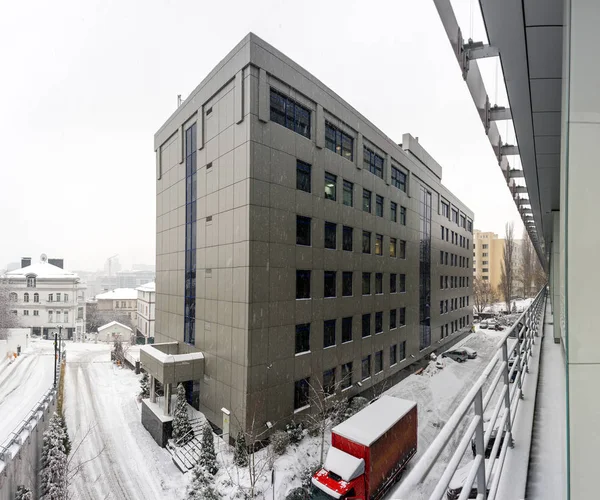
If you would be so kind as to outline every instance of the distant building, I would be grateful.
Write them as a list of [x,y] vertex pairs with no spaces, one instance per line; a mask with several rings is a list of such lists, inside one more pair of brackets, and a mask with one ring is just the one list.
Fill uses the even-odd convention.
[[0,281],[8,287],[12,306],[12,312],[19,318],[20,326],[32,328],[32,333],[36,334],[51,335],[62,326],[63,337],[70,339],[85,333],[85,300],[86,286],[77,274],[63,269],[50,263],[46,255],[42,254],[40,262],[32,264],[31,258],[22,258],[21,268],[7,272],[0,277]]
[[498,289],[501,279],[501,273],[504,249],[504,239],[498,237],[497,233],[489,232],[485,232],[475,229],[473,236],[473,273],[474,277],[479,277],[483,280],[489,282],[494,289]]
[[107,318],[112,317],[132,327],[137,324],[137,291],[132,288],[116,288],[116,289],[100,294],[95,297],[97,301],[97,313]]
[[98,328],[97,339],[99,341],[106,342],[110,342],[115,340],[119,340],[128,341],[133,333],[131,328],[116,321],[113,321]]
[[136,288],[150,282],[154,281],[155,277],[155,272],[151,270],[131,270],[127,271],[121,271],[116,274],[116,288]]
[[154,341],[155,323],[155,282],[150,282],[137,288],[138,295],[137,302],[137,307],[138,311],[137,318],[137,337],[144,337],[144,343],[150,343]]

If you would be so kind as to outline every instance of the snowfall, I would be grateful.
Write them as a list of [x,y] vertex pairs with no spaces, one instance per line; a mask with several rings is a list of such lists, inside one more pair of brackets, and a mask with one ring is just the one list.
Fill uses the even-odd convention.
[[[65,401],[67,421],[72,442],[71,469],[77,470],[70,485],[74,499],[109,499],[120,500],[183,499],[192,474],[182,474],[174,464],[168,450],[158,446],[142,425],[140,418],[141,404],[138,397],[141,377],[128,368],[118,367],[110,361],[111,345],[67,342]],[[442,369],[437,369],[432,361],[421,375],[411,375],[384,393],[392,396],[416,401],[418,406],[419,432],[418,451],[406,470],[417,462],[492,357],[503,332],[477,329],[458,344],[477,350],[478,357],[461,364],[444,357]],[[11,432],[50,386],[52,379],[52,342],[36,341],[14,364],[0,367],[0,442]],[[275,460],[275,493],[271,484],[271,468],[265,467],[257,486],[258,498],[283,499],[293,489],[299,486],[304,472],[319,465],[320,441],[318,437],[305,436],[299,444],[290,446],[287,452]],[[223,499],[243,498],[242,488],[249,483],[247,469],[238,469],[232,464],[233,450],[220,439],[215,437],[219,471],[215,478],[215,486]],[[427,497],[441,473],[441,466],[433,469],[426,480],[411,497],[416,500]],[[452,445],[442,453],[443,462],[449,459],[452,452]],[[330,447],[330,429],[326,436],[326,448]],[[256,455],[261,460],[264,449]],[[393,490],[386,498],[394,498]]]

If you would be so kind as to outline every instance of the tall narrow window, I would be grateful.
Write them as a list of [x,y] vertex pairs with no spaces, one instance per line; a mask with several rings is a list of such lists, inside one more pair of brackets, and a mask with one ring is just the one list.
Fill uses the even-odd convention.
[[328,369],[323,372],[323,389],[324,395],[328,396],[335,394],[336,388],[335,390],[336,385],[335,380],[335,368]]
[[343,182],[343,204],[352,207],[353,205],[353,183],[345,180]]
[[348,226],[343,226],[343,250],[346,251],[350,251],[350,253],[353,249],[353,228]]
[[325,222],[324,243],[325,248],[330,249],[337,249],[336,237],[337,229],[337,224],[329,222]]
[[396,365],[398,360],[397,357],[397,345],[395,344],[390,346],[390,367],[395,365],[395,363]]
[[403,341],[399,343],[399,360],[401,361],[405,359],[406,357],[406,341]]
[[371,355],[368,355],[362,358],[361,376],[362,380],[366,380],[367,379],[371,376]]
[[350,316],[351,317],[346,317],[342,318],[342,343],[344,343],[352,341],[352,317]]
[[311,218],[297,215],[297,245],[311,246]]
[[390,273],[390,293],[396,293],[397,291],[397,274],[395,273]]
[[308,164],[299,160],[297,160],[296,174],[297,178],[297,183],[296,181],[297,189],[299,190],[311,193],[311,165]]
[[301,105],[287,96],[280,93],[271,88],[270,91],[270,120],[279,124],[307,138],[311,138],[311,113],[309,109]]
[[371,213],[371,207],[372,195],[371,191],[367,190],[363,188],[363,211],[370,213]]
[[353,295],[353,291],[352,287],[353,283],[353,271],[342,272],[342,296],[347,297]]
[[[424,186],[420,186],[420,193],[419,207],[420,225],[419,279],[419,351],[431,345],[431,330],[430,317],[431,295],[431,205],[432,195]],[[401,325],[403,312],[401,308]]]
[[25,303],[28,303],[29,301],[29,293],[24,293],[23,299]]
[[381,350],[375,353],[375,372],[376,374],[382,371],[383,371],[383,351]]
[[367,337],[371,335],[371,315],[372,314],[368,313],[362,315],[362,336],[363,338]]
[[400,307],[399,310],[399,325],[401,326],[405,326],[406,324],[406,307]]
[[34,293],[33,298],[34,303],[39,303],[39,295],[38,293]]
[[295,346],[295,353],[297,354],[310,351],[310,323],[296,325]]
[[351,387],[352,383],[352,362],[349,362],[342,365],[341,378],[341,388],[344,389]]
[[325,172],[325,189],[324,194],[325,198],[329,200],[336,201],[337,197],[337,192],[336,194],[337,186],[337,176],[334,175],[327,172]]
[[363,231],[362,246],[362,252],[366,254],[370,254],[371,252],[371,232],[367,231]]
[[389,326],[390,330],[395,329],[397,326],[397,311],[396,309],[392,309],[389,313]]
[[303,299],[310,298],[310,284],[311,270],[296,270],[296,299]]
[[27,279],[27,287],[30,288],[35,288],[36,286],[36,277],[34,276],[28,276]]
[[383,331],[383,311],[380,311],[375,313],[375,332],[376,334],[384,332]]
[[407,213],[406,211],[406,207],[402,206],[400,208],[400,224],[405,225],[406,225],[406,217]]
[[371,273],[369,272],[363,272],[362,275],[362,295],[370,295],[371,293]]
[[184,343],[195,345],[195,332],[196,282],[196,231],[197,211],[196,207],[197,193],[197,164],[196,125],[195,123],[185,131],[185,169],[186,178],[185,247],[184,312]]
[[390,257],[394,257],[393,258],[397,257],[397,239],[395,238],[390,238],[390,244],[389,249]]
[[399,245],[399,258],[402,259],[406,259],[406,241],[404,240],[400,240]]
[[324,340],[323,347],[325,348],[335,346],[336,342],[335,339],[335,335],[336,319],[331,319],[333,320],[328,320],[324,321]]
[[383,274],[381,273],[376,273],[375,276],[375,293],[378,294],[383,294]]
[[383,255],[383,235],[377,234],[376,233],[375,250],[375,254],[380,256]]
[[390,202],[390,218],[392,222],[397,222],[397,203],[393,202]]
[[382,196],[378,195],[376,195],[376,215],[380,217],[383,217],[384,204],[384,200]]
[[336,271],[324,271],[324,298],[332,297],[336,297]]
[[307,378],[295,381],[294,392],[294,409],[297,410],[309,406],[309,398],[310,378]]

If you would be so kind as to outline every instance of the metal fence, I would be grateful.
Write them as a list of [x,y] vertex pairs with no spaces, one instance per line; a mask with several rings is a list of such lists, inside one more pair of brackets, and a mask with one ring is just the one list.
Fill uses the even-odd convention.
[[[476,488],[478,500],[495,500],[499,482],[508,448],[513,446],[512,428],[519,403],[523,396],[522,387],[528,372],[532,348],[538,336],[538,329],[546,298],[546,287],[544,286],[532,303],[502,337],[498,344],[496,353],[484,371],[419,461],[399,487],[393,498],[409,499],[413,490],[423,481],[438,462],[438,458],[451,440],[459,443],[430,496],[430,500],[441,500],[445,495],[448,487],[469,445],[474,447],[475,456],[459,496],[459,500],[470,498],[472,488]],[[484,429],[484,413],[489,408],[494,410]],[[496,431],[492,447],[488,449],[493,432]]]

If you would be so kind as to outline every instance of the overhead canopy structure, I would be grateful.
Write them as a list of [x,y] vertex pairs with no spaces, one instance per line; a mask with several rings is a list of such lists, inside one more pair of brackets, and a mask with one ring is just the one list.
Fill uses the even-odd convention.
[[[489,43],[464,41],[449,0],[434,0],[439,14],[489,138],[523,221],[529,233],[542,263],[546,266],[553,231],[552,212],[560,209],[561,117],[563,12],[563,0],[505,0],[479,0]],[[510,106],[509,109],[497,108],[490,102],[477,67],[477,58],[499,56]],[[512,118],[518,143],[517,147],[503,143],[494,121]],[[510,168],[507,156],[520,155],[523,171]],[[526,187],[517,185],[514,179],[520,177],[525,179]]]

